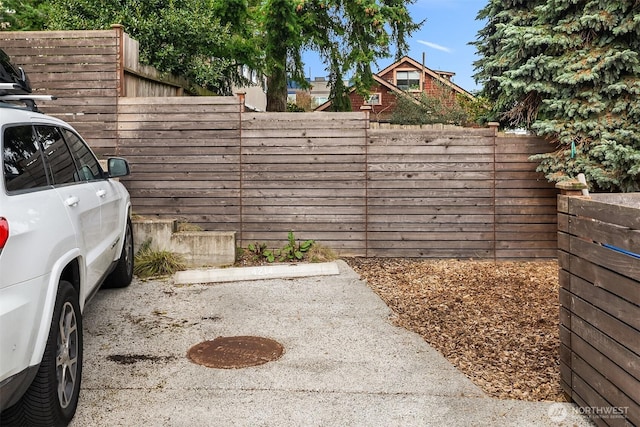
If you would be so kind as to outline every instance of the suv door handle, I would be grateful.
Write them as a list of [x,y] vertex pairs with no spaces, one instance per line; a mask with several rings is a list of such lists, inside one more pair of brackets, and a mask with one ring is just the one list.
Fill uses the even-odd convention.
[[105,191],[107,190],[101,189],[96,192],[96,195],[101,198],[105,196],[107,192]]
[[80,200],[78,197],[74,196],[71,196],[66,199],[65,199],[64,203],[68,206],[73,207],[77,206]]

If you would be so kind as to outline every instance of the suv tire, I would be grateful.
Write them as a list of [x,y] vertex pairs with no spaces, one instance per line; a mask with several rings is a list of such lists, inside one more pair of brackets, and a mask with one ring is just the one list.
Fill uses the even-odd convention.
[[66,426],[73,418],[78,402],[81,378],[83,349],[82,326],[82,317],[75,288],[68,281],[60,280],[52,321],[43,358],[35,378],[27,391],[17,404],[3,412],[2,419],[3,425],[54,426]]
[[106,278],[102,286],[104,288],[121,288],[129,286],[133,278],[134,252],[134,244],[132,226],[129,219],[127,222],[124,239],[125,239],[120,257],[114,270]]

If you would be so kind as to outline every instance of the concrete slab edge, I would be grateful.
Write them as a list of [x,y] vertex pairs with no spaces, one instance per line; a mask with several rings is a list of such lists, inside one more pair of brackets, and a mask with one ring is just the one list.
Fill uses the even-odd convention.
[[270,265],[266,266],[221,268],[197,269],[181,271],[174,274],[173,279],[175,284],[214,283],[271,279],[282,279],[317,276],[336,275],[341,274],[337,262],[326,262],[324,263],[302,263]]

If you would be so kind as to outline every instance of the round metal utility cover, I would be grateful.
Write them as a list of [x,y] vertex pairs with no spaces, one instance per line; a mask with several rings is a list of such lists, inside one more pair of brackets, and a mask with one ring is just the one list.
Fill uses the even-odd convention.
[[230,369],[241,368],[260,365],[278,359],[284,353],[284,347],[276,341],[266,338],[251,336],[237,336],[235,337],[219,337],[211,341],[207,341],[197,344],[190,348],[187,354],[188,358],[195,363],[212,368]]

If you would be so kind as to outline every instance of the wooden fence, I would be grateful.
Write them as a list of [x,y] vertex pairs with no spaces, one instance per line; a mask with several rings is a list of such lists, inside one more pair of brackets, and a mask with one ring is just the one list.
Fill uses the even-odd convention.
[[496,136],[495,129],[438,129],[392,131],[369,129],[366,113],[245,113],[241,99],[220,97],[185,98],[120,98],[117,154],[129,158],[133,175],[125,181],[131,193],[136,214],[174,216],[209,230],[237,231],[240,246],[255,242],[281,247],[291,229],[299,239],[315,239],[343,254],[367,256],[506,258],[554,258],[556,254],[556,190],[538,174],[527,156],[548,147],[543,141],[533,138]]
[[245,113],[242,98],[163,96],[184,94],[178,82],[157,82],[149,69],[137,65],[137,46],[118,26],[106,31],[4,32],[2,47],[16,63],[25,67],[36,91],[59,96],[59,100],[41,103],[42,110],[70,122],[86,138],[99,157],[122,155],[130,160],[133,173],[127,181],[136,214],[181,218],[210,230],[236,231],[241,245],[257,241],[281,247],[290,229],[301,239],[315,239],[345,255],[378,256],[491,258],[554,258],[556,254],[556,191],[535,169],[535,164],[528,161],[528,155],[547,151],[550,147],[538,138],[496,136],[495,129],[442,129],[400,130],[370,129],[366,113]]
[[107,156],[115,153],[117,138],[117,102],[120,97],[149,96],[176,96],[185,94],[186,82],[170,76],[162,76],[152,68],[138,64],[138,43],[123,32],[123,27],[116,25],[111,30],[93,31],[51,31],[19,32],[3,31],[0,46],[11,58],[12,62],[24,68],[31,82],[35,93],[53,95],[59,98],[52,102],[40,101],[39,106],[42,111],[59,117],[71,123],[83,135],[89,135],[92,148],[97,154]]
[[561,375],[563,388],[568,395],[592,416],[597,425],[640,425],[640,254],[640,213],[640,194],[616,195],[597,194],[590,198],[558,196],[558,235],[560,274],[560,297]]

